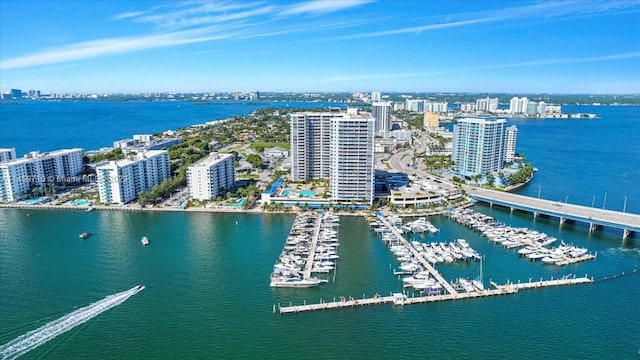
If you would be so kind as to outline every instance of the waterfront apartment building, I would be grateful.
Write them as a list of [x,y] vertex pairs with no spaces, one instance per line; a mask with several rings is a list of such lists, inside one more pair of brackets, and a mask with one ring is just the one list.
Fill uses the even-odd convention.
[[375,92],[375,91],[371,93],[371,101],[372,103],[376,102],[380,102],[381,100],[381,93],[379,92]]
[[0,163],[6,162],[17,159],[15,148],[0,148]]
[[527,97],[517,98],[519,97],[514,97],[510,100],[510,104],[509,111],[512,114],[523,114],[527,112],[529,101]]
[[329,176],[329,182],[331,197],[338,201],[350,201],[371,204],[374,196],[374,141],[375,119],[367,115],[359,116],[349,116],[341,118],[333,118],[331,125],[331,168]]
[[[46,184],[65,182],[82,173],[83,167],[83,149],[79,148],[66,149],[43,153],[36,151],[29,153],[22,158],[15,159],[0,163],[0,202],[13,202],[21,199],[29,195],[32,188]],[[11,154],[15,156],[15,149]]]
[[387,102],[374,102],[371,107],[371,113],[375,120],[375,132],[378,133],[383,132],[387,132],[391,130],[391,123],[390,119],[391,107],[391,103]]
[[126,159],[115,161],[111,161],[107,164],[96,167],[97,179],[100,197],[100,202],[107,204],[125,204],[137,198],[139,192],[144,192],[149,190],[155,185],[159,184],[166,179],[170,178],[170,168],[168,151],[164,150],[153,150],[131,155]]
[[291,114],[291,135],[292,181],[304,181],[312,179],[328,178],[332,199],[336,201],[351,201],[371,203],[373,199],[374,171],[373,165],[374,153],[375,118],[369,114],[345,113],[333,108],[330,112],[315,113],[309,112]]
[[487,98],[478,99],[476,100],[475,109],[476,110],[478,111],[493,112],[497,110],[499,105],[499,99],[497,98],[493,98],[485,97]]
[[516,149],[517,131],[518,133],[517,126],[513,125],[506,128],[505,130],[504,153],[504,163],[512,163],[515,159]]
[[232,154],[225,154],[211,153],[208,157],[188,167],[187,172],[187,184],[189,195],[191,198],[203,201],[214,199],[225,190],[229,190],[233,187],[235,180],[234,161]]
[[503,168],[504,162],[504,153],[505,133],[506,119],[475,118],[461,118],[454,127],[454,134],[452,146],[452,160],[454,163],[454,171],[460,175],[467,176],[490,173],[499,171]]

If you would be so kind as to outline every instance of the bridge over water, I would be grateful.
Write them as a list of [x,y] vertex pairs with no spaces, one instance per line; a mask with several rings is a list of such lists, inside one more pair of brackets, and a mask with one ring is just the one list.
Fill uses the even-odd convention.
[[464,186],[465,191],[475,200],[487,203],[491,205],[498,205],[506,207],[512,210],[519,210],[533,213],[534,217],[540,215],[545,215],[551,217],[558,218],[561,224],[568,220],[583,222],[589,224],[590,231],[602,227],[622,229],[624,238],[633,233],[640,232],[640,215],[636,214],[602,209],[584,206],[570,204],[520,195],[468,186]]

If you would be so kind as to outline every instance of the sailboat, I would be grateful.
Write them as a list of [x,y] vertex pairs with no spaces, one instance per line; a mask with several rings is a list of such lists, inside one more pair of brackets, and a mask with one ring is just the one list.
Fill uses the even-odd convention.
[[484,291],[485,289],[483,282],[483,261],[482,257],[480,263],[480,268],[479,277],[476,278],[472,280],[472,285],[479,291]]

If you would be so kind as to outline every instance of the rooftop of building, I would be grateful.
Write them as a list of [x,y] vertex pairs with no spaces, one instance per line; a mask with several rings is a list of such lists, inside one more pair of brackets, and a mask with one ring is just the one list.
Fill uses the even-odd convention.
[[212,152],[205,158],[197,162],[190,166],[191,167],[209,167],[221,162],[233,156],[232,154],[221,154],[216,152]]
[[131,164],[136,163],[144,159],[154,157],[163,154],[168,154],[167,150],[149,150],[147,151],[141,152],[134,155],[134,154],[129,155],[127,158],[119,160],[111,161],[103,165],[97,166],[96,165],[96,169],[106,167],[112,167],[116,166],[121,167]]

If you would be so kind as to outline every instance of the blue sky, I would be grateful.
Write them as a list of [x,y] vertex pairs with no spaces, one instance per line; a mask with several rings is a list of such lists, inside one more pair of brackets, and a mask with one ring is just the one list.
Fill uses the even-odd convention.
[[0,91],[38,89],[44,92],[137,92],[318,91],[574,93],[640,93],[640,1],[399,1],[378,0],[277,1],[265,0],[198,1],[33,1],[1,0],[0,5]]

